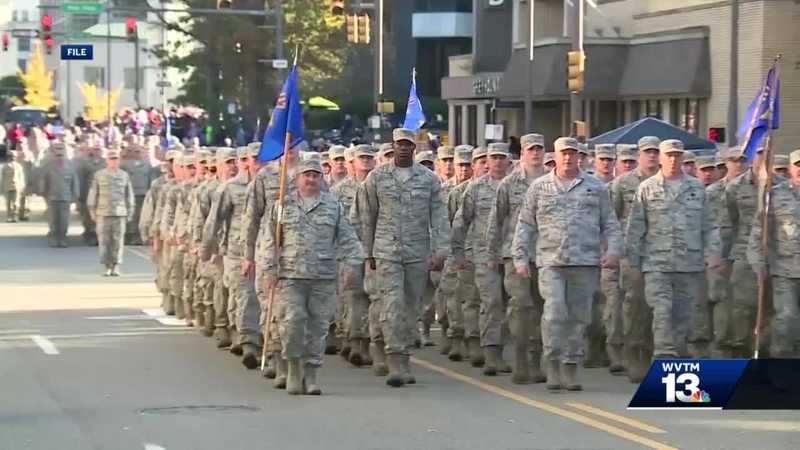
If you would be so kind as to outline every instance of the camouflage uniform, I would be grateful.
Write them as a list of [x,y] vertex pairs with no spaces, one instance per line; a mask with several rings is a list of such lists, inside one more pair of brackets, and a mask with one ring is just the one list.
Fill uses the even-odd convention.
[[98,238],[101,264],[108,268],[112,268],[122,263],[126,222],[130,220],[134,210],[134,199],[133,190],[127,173],[120,169],[113,170],[103,169],[95,173],[87,198],[87,207],[96,219],[99,231]]
[[24,197],[25,189],[25,178],[23,166],[15,161],[12,160],[0,165],[0,192],[2,192],[6,201],[6,209],[7,221],[15,221],[18,215],[20,219],[24,217],[24,206],[20,199]]
[[[584,355],[584,335],[591,318],[592,297],[599,287],[599,267],[603,242],[606,242],[606,256],[613,259],[621,254],[622,247],[620,226],[613,212],[607,191],[602,182],[593,176],[582,172],[565,187],[554,171],[534,181],[526,193],[514,234],[511,250],[515,267],[519,269],[530,267],[534,261],[539,273],[539,290],[545,301],[542,320],[543,361],[547,363],[548,387],[559,388],[558,362],[566,379],[570,379]],[[556,142],[556,150],[577,149],[578,143],[572,138],[559,138]]]
[[150,232],[152,239],[156,241],[157,249],[156,255],[158,268],[157,275],[159,280],[157,283],[162,294],[162,307],[168,315],[174,314],[176,306],[175,300],[170,293],[169,277],[170,261],[170,246],[167,242],[168,238],[168,234],[166,229],[162,229],[161,225],[164,219],[164,211],[167,207],[170,193],[179,183],[175,178],[167,178],[165,182],[161,187],[155,205],[152,222],[150,226]]
[[180,261],[182,266],[179,273],[181,278],[176,282],[181,283],[180,296],[177,300],[182,302],[187,326],[192,326],[195,315],[194,306],[194,290],[196,271],[197,257],[190,251],[191,215],[192,204],[194,200],[194,193],[198,184],[193,178],[183,182],[183,188],[176,207],[176,215],[173,228],[174,236],[178,243],[177,248],[181,254]]
[[[80,184],[77,171],[71,161],[63,160],[61,164],[54,162],[48,164],[41,178],[42,187],[40,191],[47,202],[49,233],[51,245],[66,246],[66,237],[69,225],[70,209],[70,204],[76,202],[80,199]],[[56,152],[65,152],[62,147]]]
[[[217,247],[224,250],[224,279],[229,291],[228,310],[228,322],[235,327],[241,341],[235,344],[260,346],[259,321],[257,301],[254,282],[242,275],[242,265],[244,253],[244,247],[242,239],[242,223],[241,218],[244,211],[249,179],[246,171],[240,171],[236,176],[226,181],[217,188],[203,231],[202,252],[204,261],[208,259],[212,248]],[[216,242],[217,237],[220,241]]]
[[[221,303],[222,291],[222,285],[221,281],[223,269],[219,258],[209,257],[209,261],[199,257],[197,272],[198,277],[197,284],[199,293],[195,297],[194,307],[197,313],[203,313],[204,330],[208,336],[216,326],[216,318],[215,305]],[[196,194],[197,198],[192,215],[191,239],[195,248],[200,248],[204,237],[203,229],[205,224],[205,219],[209,216],[214,193],[221,183],[216,176],[212,176],[199,184]],[[210,248],[209,252],[213,255],[218,255],[218,248]]]
[[[661,172],[640,184],[629,218],[626,234],[627,257],[633,270],[644,273],[645,297],[653,312],[654,358],[688,357],[687,342],[692,311],[701,291],[705,265],[704,254],[710,247],[710,224],[705,202],[704,186],[695,178],[690,176],[682,176],[674,198],[667,187],[663,176]],[[662,152],[669,141],[662,142]]]
[[[459,270],[455,265],[453,256],[449,255],[445,263],[443,279],[448,278],[452,272],[453,282],[452,292],[449,284],[444,284],[442,294],[445,298],[449,327],[447,333],[450,338],[460,341],[467,338],[463,306],[463,299],[470,298],[477,298],[478,294],[474,279],[474,267],[472,263],[472,239],[466,239],[464,249],[467,260],[465,270]],[[452,225],[456,215],[461,206],[464,192],[471,180],[467,180],[451,189],[447,201],[449,223]],[[456,341],[453,345],[459,344]]]
[[84,230],[83,237],[86,242],[96,245],[97,243],[96,223],[92,220],[87,203],[87,197],[91,183],[96,172],[104,168],[105,164],[104,160],[100,157],[94,158],[88,156],[79,160],[78,167],[78,175],[80,182],[80,193],[79,210]]
[[[522,166],[516,169],[499,184],[495,201],[490,214],[486,235],[490,260],[502,260],[504,267],[504,286],[510,297],[508,311],[508,318],[511,335],[515,338],[516,358],[521,360],[515,364],[520,365],[523,358],[527,360],[529,348],[534,367],[538,368],[542,350],[541,331],[541,319],[544,302],[539,292],[538,281],[538,272],[532,271],[530,279],[525,279],[516,273],[512,258],[512,242],[520,210],[530,183],[547,173],[543,168],[529,176]],[[515,381],[526,382],[528,377],[523,375],[527,370],[515,370]]]
[[[186,186],[184,181],[175,180],[168,184],[163,195],[164,201],[159,222],[159,234],[164,243],[164,278],[168,294],[171,299],[168,304],[173,305],[177,318],[183,320],[185,316],[182,299],[183,278],[182,274],[183,268],[182,258],[183,254],[175,242],[175,219],[178,212],[178,205]],[[185,156],[181,158],[181,163],[189,157]]]
[[136,245],[141,245],[143,241],[137,226],[140,221],[142,211],[147,193],[152,181],[152,175],[153,173],[151,165],[140,159],[126,160],[121,164],[120,168],[126,171],[130,178],[134,193],[135,201],[135,206],[131,221],[126,228],[126,242]]
[[[753,222],[747,250],[747,258],[755,272],[768,270],[771,278],[775,314],[772,321],[772,333],[770,337],[770,358],[796,358],[800,355],[797,345],[797,332],[800,327],[800,308],[797,301],[800,296],[800,265],[797,260],[800,256],[800,210],[797,205],[800,200],[800,193],[785,180],[773,185],[769,212],[768,261],[764,256],[761,237],[763,228],[758,216]],[[800,155],[792,154],[794,161],[800,160]]]

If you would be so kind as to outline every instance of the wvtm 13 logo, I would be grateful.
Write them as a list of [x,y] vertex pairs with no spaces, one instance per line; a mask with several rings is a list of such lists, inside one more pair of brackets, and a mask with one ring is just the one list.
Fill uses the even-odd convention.
[[701,378],[698,374],[701,366],[699,362],[695,363],[683,362],[661,362],[662,372],[668,373],[660,380],[665,386],[665,401],[668,403],[682,402],[687,403],[710,403],[711,399],[709,393],[701,389]]

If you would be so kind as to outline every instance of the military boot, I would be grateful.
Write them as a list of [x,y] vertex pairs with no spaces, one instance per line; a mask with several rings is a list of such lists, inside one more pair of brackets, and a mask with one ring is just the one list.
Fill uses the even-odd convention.
[[334,325],[329,326],[329,331],[326,340],[325,355],[332,355],[337,354],[338,350],[337,340],[335,336],[335,329]]
[[450,338],[450,351],[448,354],[448,358],[452,361],[458,362],[463,360],[463,339],[459,337]]
[[361,339],[350,339],[348,345],[350,350],[349,355],[346,359],[353,365],[356,367],[360,367],[363,365],[364,359],[361,353],[362,349]]
[[565,388],[569,391],[580,391],[583,389],[582,386],[578,381],[578,377],[577,373],[578,369],[578,364],[572,363],[566,363],[561,365],[561,375],[563,384]]
[[440,339],[440,355],[448,355],[450,352],[452,344],[452,339],[447,337],[447,329],[443,328],[441,332]]
[[194,323],[193,325],[200,329],[202,334],[202,330],[205,326],[205,315],[204,311],[196,310],[195,310],[193,315],[194,319]]
[[288,394],[293,395],[297,395],[304,394],[305,388],[304,390],[303,361],[299,358],[290,358],[288,361],[288,372],[286,380],[286,389]]
[[251,370],[255,369],[258,365],[258,348],[256,345],[247,343],[242,346],[243,352],[243,356],[242,363],[247,369]]
[[606,347],[606,351],[609,357],[610,362],[609,369],[610,374],[621,374],[625,372],[625,368],[622,363],[622,345],[616,345],[608,344]]
[[169,316],[175,316],[175,306],[172,297],[169,293],[165,292],[162,295],[162,308],[165,314]]
[[512,373],[512,369],[510,365],[506,362],[503,356],[504,354],[504,346],[498,346],[499,350],[498,355],[498,373]]
[[287,361],[279,354],[274,354],[274,358],[276,359],[276,375],[273,382],[273,387],[276,389],[285,389],[287,384]]
[[403,369],[403,355],[399,354],[390,354],[386,357],[389,373],[389,374],[386,380],[386,384],[392,387],[402,387],[405,383],[405,379]]
[[562,387],[558,361],[554,360],[546,360],[545,362],[547,375],[546,388],[551,391],[559,391]]
[[431,323],[423,323],[423,330],[421,340],[422,345],[426,347],[433,346],[436,344],[431,337],[430,334]]
[[184,320],[185,316],[183,303],[181,299],[174,295],[170,294],[171,302],[174,306],[175,310],[175,317],[179,320]]
[[231,339],[229,331],[226,327],[218,327],[215,332],[217,341],[217,348],[222,349],[231,346]]
[[632,346],[629,348],[626,344],[623,349],[627,363],[628,363],[627,372],[628,379],[631,383],[638,384],[642,382],[646,373],[646,363],[643,359],[642,350],[638,347]]
[[264,368],[263,375],[265,378],[272,379],[276,378],[276,361],[279,357],[279,355],[274,353],[267,356],[267,361]]
[[403,380],[405,384],[416,384],[416,378],[412,375],[410,367],[410,355],[403,355],[402,360]]
[[112,271],[112,267],[108,265],[107,265],[104,273],[103,276],[107,277],[111,277],[113,272]]
[[212,307],[207,307],[203,313],[205,322],[202,332],[204,336],[209,337],[213,335],[214,329],[214,311]]
[[310,364],[306,364],[304,368],[305,384],[306,390],[306,394],[311,395],[321,395],[322,391],[317,379],[317,375],[319,367]]
[[240,356],[243,354],[243,350],[241,342],[240,343],[241,339],[240,335],[236,329],[233,329],[231,333],[231,339],[232,343],[229,350],[232,355]]
[[370,343],[369,339],[361,339],[361,353],[363,361],[363,366],[373,366],[373,361],[371,355],[370,347]]
[[386,356],[383,341],[376,341],[370,345],[370,349],[372,353],[373,365],[373,373],[377,376],[384,376],[388,375],[389,371],[386,361]]
[[530,359],[531,379],[533,383],[544,383],[547,381],[547,377],[542,370],[541,366],[542,354],[538,351],[529,351]]
[[480,338],[476,337],[471,337],[467,339],[467,343],[469,354],[470,360],[473,367],[482,367],[485,362],[484,354],[480,345]]
[[341,340],[337,338],[336,340],[341,342],[341,348],[339,352],[340,356],[345,360],[349,360],[350,353],[352,349],[349,341],[345,339],[341,339]]
[[485,363],[483,370],[483,375],[488,376],[496,376],[497,374],[500,356],[499,357],[500,347],[498,346],[488,346],[484,347]]
[[531,384],[532,380],[530,370],[530,365],[528,349],[528,339],[521,336],[516,336],[515,339],[516,339],[514,347],[514,364],[511,381],[515,384]]

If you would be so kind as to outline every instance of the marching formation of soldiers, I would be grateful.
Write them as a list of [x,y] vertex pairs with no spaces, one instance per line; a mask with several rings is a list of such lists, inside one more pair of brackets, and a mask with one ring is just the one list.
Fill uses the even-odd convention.
[[[354,366],[369,366],[393,388],[417,382],[409,363],[413,348],[436,345],[429,334],[434,321],[442,327],[440,350],[453,361],[467,361],[487,376],[511,372],[514,384],[545,383],[548,390],[582,390],[580,367],[602,367],[640,383],[653,359],[692,357],[748,357],[754,350],[758,282],[770,284],[772,296],[762,332],[773,357],[796,357],[800,275],[796,264],[799,227],[800,150],[776,160],[767,251],[762,247],[759,196],[765,165],[762,148],[751,163],[734,147],[715,157],[694,157],[679,140],[644,137],[635,145],[597,145],[592,154],[574,138],[556,138],[553,152],[546,152],[544,135],[523,135],[519,160],[513,160],[506,143],[438,148],[436,152],[418,151],[414,131],[395,129],[392,143],[380,145],[334,146],[324,153],[308,152],[303,142],[287,150],[284,175],[279,162],[259,163],[259,142],[238,148],[171,148],[164,154],[160,175],[140,202],[141,186],[115,193],[126,206],[141,204],[141,212],[120,208],[98,222],[102,229],[125,230],[123,217],[137,217],[142,240],[150,244],[164,310],[216,340],[216,345],[240,356],[247,369],[264,368],[264,375],[290,394],[321,394],[318,372],[325,354],[338,353]],[[97,208],[90,193],[89,209]]]

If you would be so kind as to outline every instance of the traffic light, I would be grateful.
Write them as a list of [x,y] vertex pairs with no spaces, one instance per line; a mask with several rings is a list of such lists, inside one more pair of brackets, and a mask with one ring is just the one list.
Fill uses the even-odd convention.
[[716,143],[724,143],[726,140],[726,131],[725,127],[710,127],[708,130],[708,139]]
[[232,6],[233,1],[231,0],[217,0],[217,9],[230,9]]
[[583,91],[584,87],[585,55],[583,51],[570,51],[567,56],[568,64],[567,78],[568,82],[568,88],[569,92],[576,93]]
[[357,20],[358,36],[358,43],[369,44],[370,42],[370,19],[369,14],[365,13],[358,16]]
[[52,27],[53,21],[52,16],[46,14],[41,17],[41,28],[43,33],[47,34],[51,32],[52,31]]
[[10,38],[8,32],[4,32],[2,36],[2,48],[5,53],[6,51],[7,53],[9,44]]
[[336,15],[340,15],[344,14],[345,4],[344,0],[329,0],[331,14]]
[[358,43],[359,39],[358,31],[358,16],[355,14],[347,15],[346,19],[347,41],[350,43]]
[[137,23],[136,18],[132,16],[127,16],[125,22],[126,38],[131,41],[137,40]]
[[47,55],[52,54],[52,50],[54,46],[54,40],[52,36],[46,36],[44,40],[46,52]]

